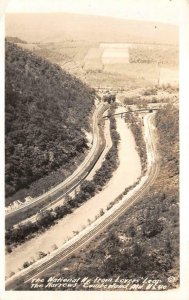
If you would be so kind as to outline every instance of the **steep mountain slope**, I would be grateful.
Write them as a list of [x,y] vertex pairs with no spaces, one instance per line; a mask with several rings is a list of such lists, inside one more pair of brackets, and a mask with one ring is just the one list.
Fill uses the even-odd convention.
[[70,165],[74,165],[77,157],[84,152],[87,147],[87,142],[82,129],[89,130],[89,115],[92,109],[94,101],[95,92],[79,80],[65,72],[61,68],[56,65],[51,64],[47,61],[34,55],[30,52],[22,49],[14,44],[6,42],[6,82],[5,93],[6,103],[5,107],[6,127],[6,196],[12,195],[17,191],[24,188],[29,187],[31,183],[55,170],[60,166],[64,166],[62,176],[66,176],[66,169],[70,169]]

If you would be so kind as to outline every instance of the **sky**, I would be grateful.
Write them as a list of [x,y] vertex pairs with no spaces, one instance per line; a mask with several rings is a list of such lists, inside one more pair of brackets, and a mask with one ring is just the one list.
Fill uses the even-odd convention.
[[178,24],[179,20],[179,8],[183,0],[4,0],[4,8],[7,13],[32,12],[67,12],[84,14],[95,15],[109,16],[119,18],[140,20],[153,21],[158,21],[167,23]]

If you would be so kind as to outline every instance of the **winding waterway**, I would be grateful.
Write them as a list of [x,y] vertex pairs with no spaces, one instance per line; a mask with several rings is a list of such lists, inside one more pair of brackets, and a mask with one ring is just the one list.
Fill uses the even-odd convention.
[[[123,119],[116,117],[117,130],[120,135],[120,141],[118,153],[120,162],[117,169],[108,183],[101,192],[94,196],[71,214],[62,219],[55,225],[47,231],[37,237],[30,240],[19,246],[11,253],[6,255],[6,275],[9,276],[10,272],[17,272],[22,266],[24,262],[29,261],[36,260],[38,256],[38,251],[51,252],[53,249],[53,245],[61,246],[69,237],[73,236],[73,231],[80,231],[83,227],[88,225],[89,219],[94,220],[96,215],[98,215],[101,209],[106,209],[107,205],[111,202],[124,191],[126,187],[128,187],[137,181],[141,174],[141,165],[139,156],[136,150],[136,146],[134,138],[130,130]],[[123,110],[120,107],[118,111]]]

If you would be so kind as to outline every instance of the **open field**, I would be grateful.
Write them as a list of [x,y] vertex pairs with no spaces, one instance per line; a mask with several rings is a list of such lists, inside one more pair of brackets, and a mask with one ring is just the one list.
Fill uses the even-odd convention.
[[[178,66],[178,27],[174,25],[131,20],[117,19],[106,17],[81,15],[65,13],[57,13],[55,14],[12,14],[6,16],[6,35],[11,37],[17,37],[27,43],[19,44],[24,47],[60,66],[67,71],[94,87],[104,87],[111,86],[114,88],[121,87],[136,88],[144,86],[157,84],[160,80],[159,75],[165,77],[165,72],[160,70],[161,67],[171,69]],[[166,83],[170,76],[166,75]]]
[[128,49],[123,48],[119,48],[114,47],[110,48],[105,48],[102,55],[102,63],[106,65],[106,64],[121,63],[129,63],[129,54]]
[[102,70],[103,66],[101,57],[102,59],[103,50],[98,47],[94,48],[90,48],[87,54],[84,58],[84,69],[87,70]]
[[[163,68],[170,68],[178,66],[178,27],[174,25],[159,23],[109,18],[109,17],[92,16],[64,13],[58,13],[54,14],[10,14],[6,15],[6,35],[18,38],[28,43],[21,45],[25,48],[30,49],[38,55],[48,59],[52,62],[57,64],[72,74],[94,87],[101,87],[112,86],[113,88],[120,87],[139,87],[156,84],[158,81],[158,69],[163,64]],[[166,76],[159,69],[159,74]],[[124,66],[128,64],[132,64],[132,66]]]
[[[144,45],[124,43],[98,43],[83,41],[63,41],[65,42],[51,43],[41,43],[36,45],[34,44],[33,52],[42,57],[46,58],[52,62],[56,63],[69,72],[87,83],[93,87],[103,87],[112,86],[112,88],[137,88],[149,86],[160,83],[178,83],[178,48],[173,46],[144,44]],[[26,49],[27,44],[19,44]],[[28,46],[32,48],[32,43]]]
[[129,64],[125,64],[121,63],[123,64],[109,64],[105,65],[105,71],[114,73],[112,72],[123,74],[127,77],[134,80],[134,79],[139,78],[144,79],[147,81],[154,81],[154,83],[157,83],[159,73],[159,69],[157,65],[155,64],[143,64],[137,63]]
[[165,68],[163,66],[160,70],[160,84],[167,84],[169,83],[174,85],[178,83],[179,75],[178,69],[173,67],[174,68],[167,68],[169,67]]
[[132,63],[146,63],[151,64],[149,63],[154,63],[162,65],[168,65],[172,66],[176,65],[178,66],[179,51],[178,47],[174,46],[165,45],[161,45],[141,44],[132,44],[132,45],[129,49],[129,62]]

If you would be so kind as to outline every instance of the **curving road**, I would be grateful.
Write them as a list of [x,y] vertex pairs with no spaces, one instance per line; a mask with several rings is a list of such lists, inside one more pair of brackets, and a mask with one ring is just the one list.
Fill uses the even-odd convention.
[[66,189],[66,191],[51,202],[51,204],[58,201],[61,198],[66,194],[74,189],[84,178],[86,174],[86,171],[90,166],[96,158],[98,154],[100,145],[100,136],[98,122],[99,118],[99,114],[104,110],[104,105],[105,104],[101,103],[96,110],[93,117],[93,136],[92,147],[90,151],[85,159],[75,171],[75,172],[64,181],[45,193],[37,197],[32,201],[28,203],[25,203],[17,208],[11,211],[6,213],[6,219],[11,218],[20,213],[27,212],[25,211],[35,206],[39,203],[43,201],[48,199],[48,197],[56,195],[56,194],[64,189]]
[[[106,155],[112,146],[112,142],[110,130],[110,122],[108,121],[106,121],[104,127],[105,149],[104,147],[104,149],[100,155],[97,161],[93,167],[90,171],[86,173],[86,177],[84,178],[82,178],[81,182],[79,182],[74,185],[68,190],[65,193],[73,198],[75,194],[74,190],[75,190],[77,186],[79,188],[83,180],[92,180],[95,174],[100,168],[104,160]],[[63,200],[64,194],[60,196],[54,201],[52,201],[48,204],[43,207],[48,210],[49,209],[55,208],[55,207],[63,204]],[[30,222],[36,222],[37,214],[34,214],[34,215],[14,225],[14,227],[18,227],[21,224],[23,224],[29,221]]]
[[6,282],[6,290],[14,290],[16,286],[30,281],[34,278],[45,273],[45,271],[61,263],[71,255],[85,246],[89,242],[105,230],[110,225],[118,219],[121,215],[123,215],[128,208],[144,196],[149,187],[154,183],[159,172],[159,161],[155,146],[155,140],[152,131],[152,125],[150,125],[155,114],[148,114],[144,119],[145,133],[147,149],[148,165],[148,170],[147,175],[143,177],[137,186],[131,191],[117,204],[116,204],[101,217],[84,230],[82,231],[59,249],[51,253],[49,256],[42,259],[26,269],[21,271],[10,278]]

